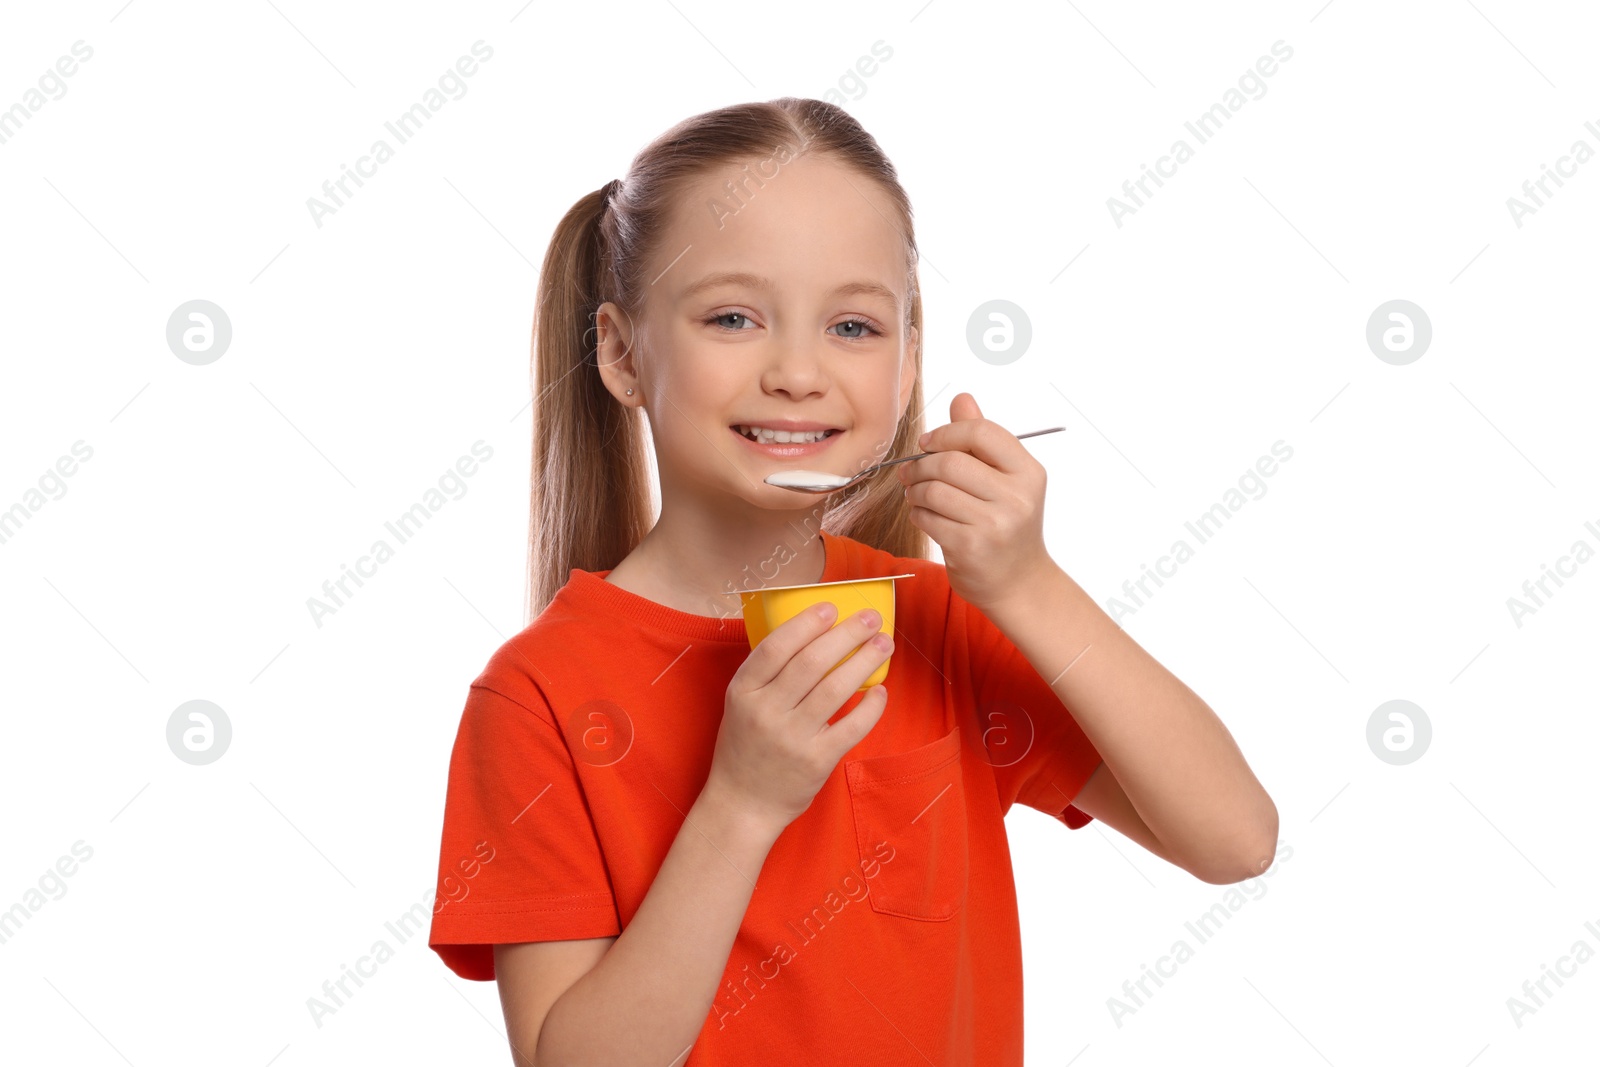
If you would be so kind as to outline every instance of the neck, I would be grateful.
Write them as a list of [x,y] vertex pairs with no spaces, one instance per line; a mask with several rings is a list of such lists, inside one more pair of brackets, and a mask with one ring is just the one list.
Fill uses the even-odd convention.
[[690,506],[673,508],[668,501],[685,498],[667,489],[659,519],[639,545],[615,570],[625,572],[625,582],[654,591],[651,598],[694,614],[737,618],[743,610],[738,591],[821,581],[826,552],[818,533],[827,503],[790,511],[744,507],[721,511],[703,506],[704,501],[690,500]]

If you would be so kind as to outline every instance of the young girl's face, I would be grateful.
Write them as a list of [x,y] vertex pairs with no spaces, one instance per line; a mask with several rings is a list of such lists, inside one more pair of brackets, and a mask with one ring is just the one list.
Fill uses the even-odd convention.
[[[620,401],[642,403],[648,411],[663,485],[735,496],[760,508],[789,510],[814,508],[821,499],[765,484],[766,476],[784,470],[819,470],[848,476],[885,457],[915,380],[915,331],[903,327],[909,300],[906,257],[892,202],[869,179],[827,158],[810,157],[723,167],[690,187],[646,271],[648,290],[641,316],[633,322],[606,304],[633,347],[608,331],[600,362],[619,361],[607,384]],[[832,431],[820,444],[762,444],[739,433],[741,425],[778,429],[795,422]]]

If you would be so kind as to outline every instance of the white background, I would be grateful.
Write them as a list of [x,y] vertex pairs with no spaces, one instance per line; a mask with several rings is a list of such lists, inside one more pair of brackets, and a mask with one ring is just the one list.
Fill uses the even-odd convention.
[[[1600,962],[1590,960],[1517,1026],[1506,1001],[1581,940],[1600,952],[1593,784],[1600,562],[1590,561],[1518,626],[1506,602],[1581,539],[1597,550],[1594,305],[1600,161],[1590,161],[1518,228],[1505,202],[1600,124],[1593,8],[1578,3],[1219,4],[818,3],[788,10],[732,3],[345,5],[115,1],[8,7],[0,40],[0,109],[17,104],[79,39],[94,55],[0,147],[1,510],[18,503],[79,439],[94,453],[0,548],[6,682],[0,910],[21,902],[77,840],[94,852],[0,949],[4,1059],[88,1064],[508,1062],[494,986],[455,980],[418,935],[319,1028],[306,1003],[434,887],[447,758],[468,684],[497,646],[524,625],[530,307],[545,243],[561,215],[676,120],[729,103],[837,90],[899,168],[916,210],[926,307],[928,424],[963,390],[1014,432],[1064,423],[1068,431],[1026,443],[1048,466],[1050,554],[1104,603],[1281,440],[1294,456],[1124,627],[1218,711],[1279,807],[1286,857],[1204,945],[1184,928],[1225,895],[1097,825],[1073,833],[1024,807],[1009,815],[1026,948],[1028,1062],[1090,1066],[1219,1058],[1247,1064],[1520,1064],[1593,1058]],[[305,603],[481,438],[495,454],[428,526],[319,629]],[[430,123],[319,229],[305,203],[482,39],[495,53]],[[217,302],[233,323],[231,348],[207,367],[180,362],[166,346],[167,317],[193,298]],[[220,704],[234,727],[224,758],[196,768],[168,751],[167,718],[192,698]],[[1034,339],[1017,362],[993,367],[966,346],[967,317],[994,298],[1025,309]],[[1394,767],[1368,749],[1368,716],[1391,698],[1422,706],[1434,732],[1423,758]],[[1413,300],[1432,320],[1432,346],[1404,367],[1378,360],[1364,338],[1374,308]],[[1282,39],[1294,54],[1207,144],[1184,131]],[[1118,228],[1106,202],[1182,136],[1196,156]],[[1115,1019],[1107,1001],[1183,938],[1195,952],[1134,1014]],[[845,76],[881,39],[894,52],[868,79]]]

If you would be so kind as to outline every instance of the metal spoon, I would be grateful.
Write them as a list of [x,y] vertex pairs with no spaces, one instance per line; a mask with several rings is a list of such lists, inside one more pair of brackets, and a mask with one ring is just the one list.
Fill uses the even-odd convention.
[[[801,493],[824,494],[847,488],[874,474],[880,469],[935,454],[926,452],[876,464],[849,478],[824,472],[797,470],[781,471],[767,477],[764,482]],[[1017,435],[1018,440],[1064,430],[1064,425]]]

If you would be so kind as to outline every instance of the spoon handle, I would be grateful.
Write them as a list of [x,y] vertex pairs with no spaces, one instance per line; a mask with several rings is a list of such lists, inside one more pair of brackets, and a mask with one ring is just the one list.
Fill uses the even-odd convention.
[[[880,469],[913,460],[923,458],[934,453],[923,452],[919,454],[908,456],[878,464],[869,472],[863,473],[874,473]],[[1064,430],[1064,425],[1016,435],[1019,440],[1032,437]]]

